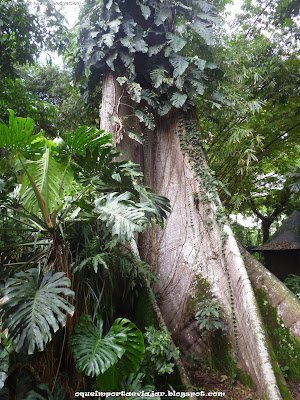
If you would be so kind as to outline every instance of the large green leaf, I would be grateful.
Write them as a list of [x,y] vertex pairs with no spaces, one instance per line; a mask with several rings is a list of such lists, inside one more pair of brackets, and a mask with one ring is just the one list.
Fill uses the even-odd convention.
[[171,213],[171,208],[170,201],[166,197],[155,194],[155,192],[148,188],[136,184],[135,187],[140,196],[140,202],[144,208],[148,207],[145,213],[146,217],[150,222],[154,215],[158,222],[162,223],[167,217],[167,213]]
[[95,326],[90,315],[82,315],[78,324],[75,328],[74,332],[70,337],[70,343],[72,347],[73,355],[76,361],[76,367],[81,372],[85,372],[86,375],[91,376],[102,374],[122,359],[123,370],[125,375],[128,371],[134,372],[138,369],[143,359],[144,348],[143,335],[130,320],[120,318],[116,320],[107,334],[103,337],[103,320],[99,315]]
[[144,123],[146,127],[150,129],[150,130],[154,130],[154,126],[155,127],[153,114],[149,113],[143,106],[143,109],[136,109],[134,110],[134,114],[138,117],[139,121]]
[[[159,396],[154,396],[153,392],[157,392],[156,388],[151,384],[147,384],[143,383],[143,380],[147,380],[144,373],[141,372],[137,374],[132,373],[128,376],[121,375],[117,368],[118,367],[113,367],[103,374],[97,377],[97,381],[98,385],[100,391],[104,392],[123,391],[127,392],[131,392],[132,396],[126,396],[126,400],[147,400],[151,399],[155,400],[159,400],[162,398]],[[110,396],[106,399],[116,399],[121,400],[124,398],[121,396]]]
[[187,42],[187,40],[179,36],[177,36],[171,33],[168,33],[166,36],[171,47],[174,52],[176,53],[183,49],[183,48]]
[[212,45],[213,43],[214,35],[213,37],[213,32],[211,29],[211,25],[206,21],[201,20],[203,19],[197,18],[196,18],[191,25],[191,28],[199,35],[203,38],[208,45]]
[[25,155],[33,155],[40,152],[41,148],[44,146],[41,134],[33,135],[34,126],[35,126],[34,122],[31,118],[27,118],[15,117],[13,110],[8,110],[10,115],[9,120],[9,126],[8,126],[0,122],[0,148],[4,148],[18,151]]
[[5,300],[2,305],[4,312],[2,317],[3,321],[3,329],[8,328],[8,336],[13,340],[16,345],[16,351],[22,351],[32,355],[36,347],[41,351],[46,343],[52,339],[52,333],[59,329],[59,325],[64,326],[66,323],[66,313],[72,313],[74,308],[63,296],[74,296],[74,292],[69,289],[70,281],[63,272],[55,273],[51,270],[44,274],[37,268],[33,268],[25,272],[18,273],[7,281],[6,286],[2,292]]
[[99,130],[95,128],[90,128],[86,126],[82,126],[73,133],[65,133],[65,143],[63,140],[60,144],[61,151],[68,155],[75,154],[86,156],[87,150],[88,150],[92,153],[101,146],[105,146],[112,143],[112,138],[111,134],[104,134],[104,130]]
[[154,88],[157,88],[162,84],[165,77],[165,74],[168,72],[163,68],[158,68],[151,71],[150,76],[151,79],[154,85]]
[[0,123],[0,148],[23,149],[27,146],[31,144],[33,131],[35,125],[33,120],[30,118],[15,118],[13,110],[8,110],[10,115],[8,128],[4,123]]
[[173,54],[170,58],[170,62],[173,67],[174,67],[174,71],[173,73],[174,77],[181,76],[185,71],[189,65],[189,63],[185,57],[181,56],[178,54]]
[[119,241],[122,242],[131,240],[135,231],[140,232],[144,230],[147,223],[147,219],[145,216],[145,211],[149,211],[147,207],[143,208],[139,207],[130,200],[132,196],[128,191],[119,195],[116,193],[110,193],[101,197],[95,201],[94,213],[98,214],[100,220],[104,221],[108,229],[111,231],[112,235],[117,235]]
[[137,4],[140,6],[141,10],[142,13],[144,18],[147,20],[151,14],[151,10],[150,7],[149,7],[138,1],[137,0]]
[[[73,179],[72,171],[68,163],[60,163],[55,160],[50,149],[47,145],[41,158],[37,160],[22,160],[22,166],[27,171],[23,175],[21,181],[22,186],[21,187],[20,194],[22,197],[22,205],[30,212],[37,213],[39,209],[39,202],[36,193],[36,189],[37,189],[45,204],[46,210],[51,213],[57,206],[60,196],[71,188]],[[36,188],[32,185],[32,178],[36,186]]]
[[170,99],[173,106],[177,108],[181,108],[187,99],[188,96],[186,94],[178,93],[180,92],[175,92],[171,97],[171,99]]

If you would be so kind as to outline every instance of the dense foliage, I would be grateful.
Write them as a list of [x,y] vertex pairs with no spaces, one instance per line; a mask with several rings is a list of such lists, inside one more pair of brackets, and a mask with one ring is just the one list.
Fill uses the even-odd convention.
[[[82,87],[88,92],[99,82],[101,75],[109,70],[115,71],[119,83],[123,86],[126,93],[133,101],[139,104],[134,110],[134,114],[150,129],[154,129],[153,113],[164,117],[173,107],[187,109],[194,101],[195,92],[202,95],[207,87],[211,87],[211,82],[208,78],[209,72],[217,66],[211,62],[209,46],[213,44],[213,36],[214,26],[220,22],[216,14],[216,8],[210,3],[205,1],[179,2],[168,1],[164,2],[152,1],[138,2],[130,1],[120,2],[116,1],[102,2],[87,1],[82,11],[80,22],[80,35],[78,41],[78,69],[77,73]],[[102,16],[99,21],[98,14]]]
[[269,2],[260,1],[255,3],[245,2],[243,13],[237,18],[230,31],[222,31],[216,52],[217,62],[224,74],[217,85],[224,98],[212,105],[199,99],[198,111],[203,131],[204,145],[211,168],[216,171],[216,177],[225,185],[227,190],[220,193],[228,212],[237,211],[260,218],[264,227],[263,240],[267,240],[271,224],[284,213],[288,214],[297,207],[297,197],[288,189],[292,181],[287,176],[291,166],[295,165],[299,156],[299,148],[298,144],[300,123],[299,104],[299,47],[297,43],[299,24],[295,14],[297,10],[293,8],[292,14],[283,24],[278,22],[283,16],[280,10],[288,10],[284,2],[278,2],[271,6]]
[[[158,329],[152,306],[151,282],[157,279],[148,265],[132,253],[131,242],[135,235],[156,224],[163,225],[170,210],[169,201],[142,184],[143,176],[138,165],[120,159],[112,145],[111,135],[97,129],[102,77],[109,71],[115,75],[123,91],[122,101],[132,100],[134,116],[142,123],[142,129],[152,129],[171,112],[197,109],[201,131],[195,130],[191,139],[195,152],[204,150],[211,168],[216,171],[207,184],[217,183],[223,203],[229,212],[236,211],[262,219],[264,235],[236,226],[241,241],[253,248],[258,237],[266,241],[272,222],[299,206],[299,44],[299,6],[297,1],[245,1],[242,14],[236,19],[233,32],[221,27],[221,13],[228,1],[86,0],[82,8],[77,31],[70,34],[64,25],[62,15],[49,2],[34,11],[24,3],[0,2],[0,260],[1,298],[0,395],[18,399],[67,399],[87,385],[92,389],[109,390],[154,390],[161,377],[173,372],[178,351],[170,342],[168,333]],[[212,334],[222,327],[223,311],[218,303],[208,300],[198,304],[195,320],[201,329],[209,350],[210,367],[212,363]],[[77,88],[69,70],[48,64],[43,67],[35,62],[44,49],[65,52],[69,65],[76,64]],[[292,277],[286,283],[298,294],[299,283],[297,277]]]
[[[65,333],[70,332],[80,313],[91,314],[82,317],[70,341],[79,370],[93,376],[102,374],[120,359],[121,365],[120,373],[123,378],[127,367],[129,374],[138,370],[143,357],[144,348],[142,333],[129,321],[119,319],[112,325],[116,314],[115,291],[128,300],[129,308],[120,312],[124,315],[134,315],[129,302],[135,302],[134,288],[152,280],[153,275],[143,263],[132,256],[129,248],[116,245],[133,239],[134,232],[140,232],[155,222],[162,224],[170,209],[168,200],[155,194],[137,182],[143,177],[136,164],[126,161],[113,161],[117,154],[111,145],[111,137],[94,128],[81,127],[76,132],[64,134],[64,138],[49,140],[40,132],[35,134],[33,119],[16,117],[10,109],[9,125],[1,124],[0,146],[7,156],[2,164],[2,173],[12,176],[8,186],[3,179],[1,211],[3,216],[0,227],[2,246],[1,250],[2,276],[5,286],[2,292],[2,329],[7,329],[8,342],[6,348],[32,355],[36,349],[43,350],[60,326],[67,326]],[[99,347],[99,339],[112,323],[109,333],[103,340],[103,345]],[[89,353],[89,349],[100,352],[94,359]],[[94,319],[98,320],[98,339],[93,323]],[[78,304],[71,299],[75,296],[84,302]],[[27,360],[22,360],[20,372],[27,364]],[[104,316],[105,325],[98,315],[100,311]],[[56,343],[64,339],[56,334]],[[3,370],[8,373],[7,358]],[[70,324],[66,325],[68,319],[72,318]],[[56,380],[54,376],[47,379]]]

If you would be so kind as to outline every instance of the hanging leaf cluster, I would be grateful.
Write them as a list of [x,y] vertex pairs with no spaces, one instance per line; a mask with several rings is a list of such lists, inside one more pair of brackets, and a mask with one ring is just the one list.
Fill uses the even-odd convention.
[[81,14],[81,18],[79,42],[79,62],[82,84],[86,89],[92,81],[99,80],[102,74],[110,70],[116,73],[119,83],[125,87],[132,100],[140,104],[134,111],[137,117],[150,129],[154,128],[153,120],[149,118],[154,112],[161,116],[166,114],[173,108],[188,108],[195,94],[203,95],[207,82],[206,70],[215,68],[215,65],[200,57],[199,53],[206,57],[208,46],[213,44],[214,26],[220,22],[216,15],[215,7],[207,1],[190,0],[176,1],[168,0],[164,1],[156,0],[111,0],[97,1],[87,0]]

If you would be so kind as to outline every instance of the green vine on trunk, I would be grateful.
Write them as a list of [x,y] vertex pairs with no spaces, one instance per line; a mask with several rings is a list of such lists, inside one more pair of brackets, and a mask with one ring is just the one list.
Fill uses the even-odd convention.
[[[199,198],[195,192],[194,197],[196,208],[200,201],[206,206],[206,217],[202,219],[208,232],[213,229],[215,220],[220,230],[220,244],[222,261],[222,265],[225,273],[230,299],[231,312],[235,345],[234,360],[238,362],[239,352],[236,317],[234,300],[230,277],[227,263],[225,258],[224,247],[228,236],[224,229],[224,227],[227,222],[224,210],[218,198],[218,192],[217,187],[221,183],[214,178],[214,173],[210,171],[204,160],[202,150],[203,152],[201,135],[195,121],[185,119],[184,116],[180,116],[178,124],[178,134],[182,150],[187,154],[195,172],[199,183]],[[214,208],[213,217],[211,214],[210,204]],[[191,205],[189,203],[190,215],[192,219]]]

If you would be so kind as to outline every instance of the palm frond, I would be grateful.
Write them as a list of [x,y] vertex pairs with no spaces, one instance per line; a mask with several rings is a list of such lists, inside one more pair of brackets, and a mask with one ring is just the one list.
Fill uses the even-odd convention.
[[109,253],[100,253],[93,256],[89,257],[85,259],[74,269],[73,273],[77,273],[75,272],[80,271],[87,265],[92,265],[95,272],[96,273],[98,272],[98,268],[101,264],[105,269],[109,269],[108,268],[107,262],[111,256]]
[[37,268],[32,268],[25,272],[20,272],[8,280],[5,287],[2,292],[5,300],[2,306],[4,312],[2,317],[3,321],[3,329],[8,328],[9,339],[10,337],[16,345],[16,351],[23,351],[32,354],[37,346],[40,351],[44,349],[44,344],[52,339],[52,332],[56,332],[59,328],[59,325],[64,326],[66,323],[66,313],[72,313],[74,308],[63,296],[74,297],[74,292],[69,289],[70,281],[63,272],[55,273],[51,270],[44,274]]

